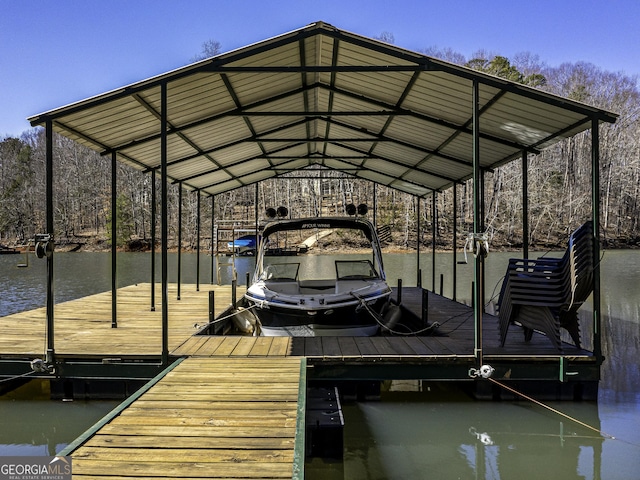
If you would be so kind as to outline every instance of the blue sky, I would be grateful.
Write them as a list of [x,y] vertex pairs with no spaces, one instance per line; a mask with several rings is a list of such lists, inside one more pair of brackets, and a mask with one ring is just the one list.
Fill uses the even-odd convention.
[[432,46],[451,49],[468,56],[480,49],[510,57],[521,52],[531,52],[553,67],[566,62],[588,61],[606,70],[640,76],[640,0],[449,0],[319,1],[295,0],[263,1],[219,0],[0,0],[0,136],[17,135],[30,128],[26,117],[84,99],[188,64],[207,40],[218,40],[225,52],[299,28],[311,22],[322,20],[342,29],[370,37],[392,32],[397,46],[413,50],[422,50]]

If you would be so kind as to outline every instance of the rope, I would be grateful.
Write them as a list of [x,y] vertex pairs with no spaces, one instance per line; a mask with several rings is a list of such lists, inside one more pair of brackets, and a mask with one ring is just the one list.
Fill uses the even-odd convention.
[[4,379],[0,380],[0,383],[3,383],[11,381],[31,375],[34,373],[35,373],[35,371],[31,371],[20,375]]
[[515,394],[540,406],[546,409],[578,424],[586,428],[596,432],[601,435],[610,439],[616,439],[613,435],[608,434],[571,416],[564,413],[526,395],[492,378],[488,378],[488,380],[497,385]]
[[194,328],[205,328],[211,325],[213,325],[222,321],[226,320],[243,312],[248,311],[257,307],[259,305],[255,304],[240,310],[238,310],[226,316],[218,318],[203,325],[199,325],[198,323],[194,324]]
[[440,326],[437,322],[423,329],[416,331],[412,331],[408,333],[402,332],[397,331],[390,328],[384,324],[384,319],[376,312],[370,308],[365,299],[359,296],[353,292],[350,292],[352,296],[359,300],[361,306],[365,308],[365,309],[380,326],[387,331],[395,335],[407,336],[420,334],[431,330],[439,327]]
[[[202,326],[197,323],[194,324],[194,328],[199,328],[203,329],[207,327],[228,319],[240,313],[242,311],[238,310],[237,311],[226,316],[218,318],[203,325]],[[177,346],[174,350],[178,349],[187,343],[192,337],[187,337],[182,343]],[[255,308],[258,305],[252,305],[252,306],[245,308],[242,312]]]

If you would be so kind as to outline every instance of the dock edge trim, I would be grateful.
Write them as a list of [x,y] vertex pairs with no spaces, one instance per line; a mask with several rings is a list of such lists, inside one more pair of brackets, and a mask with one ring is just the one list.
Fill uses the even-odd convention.
[[306,405],[307,361],[306,357],[301,357],[300,362],[300,371],[297,410],[296,427],[294,450],[294,459],[292,475],[292,480],[303,480],[305,468],[305,450],[306,440],[305,436],[306,426],[305,418],[306,414]]

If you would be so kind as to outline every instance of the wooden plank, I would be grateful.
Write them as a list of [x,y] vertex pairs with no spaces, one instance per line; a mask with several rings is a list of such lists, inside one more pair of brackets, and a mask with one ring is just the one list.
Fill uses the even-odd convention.
[[433,350],[423,340],[429,337],[406,337],[405,341],[412,349],[416,355],[423,356],[433,356],[434,354]]
[[220,347],[225,338],[220,336],[209,336],[206,341],[198,350],[194,355],[196,356],[203,357],[212,356]]
[[295,441],[292,437],[279,438],[265,437],[246,438],[240,437],[189,437],[185,436],[179,437],[174,437],[127,435],[109,435],[98,433],[84,445],[89,446],[112,448],[116,445],[122,447],[158,449],[160,445],[169,444],[175,448],[204,449],[232,449],[237,450],[258,449],[293,449]]
[[289,354],[291,347],[291,337],[274,337],[273,342],[270,349],[268,354],[270,357],[277,356],[285,356]]
[[222,337],[222,341],[219,347],[215,351],[216,356],[229,356],[233,351],[238,344],[240,340],[240,336],[228,336],[226,337]]
[[[152,459],[156,462],[164,463],[195,462],[213,463],[228,462],[293,462],[293,451],[286,449],[275,449],[241,450],[225,448],[204,448],[194,449],[159,447]],[[73,463],[77,459],[110,460],[115,462],[128,461],[134,461],[140,459],[152,460],[148,456],[150,451],[146,448],[135,448],[119,447],[103,448],[95,447],[83,447],[73,454]]]
[[252,337],[255,339],[254,344],[248,356],[267,356],[270,348],[273,341],[274,337]]
[[370,337],[355,337],[355,342],[361,355],[366,356],[378,356],[378,352]]
[[320,337],[322,345],[323,353],[323,357],[341,357],[342,353],[339,345],[337,337]]
[[320,337],[304,337],[305,352],[305,356],[310,357],[323,357],[322,340]]
[[361,357],[360,352],[356,343],[354,337],[338,337],[338,343],[343,356],[344,357]]
[[203,343],[206,342],[206,337],[202,336],[192,336],[187,339],[183,344],[179,345],[176,349],[171,352],[173,355],[188,356],[194,354]]
[[397,357],[398,355],[396,351],[392,347],[388,341],[386,337],[372,337],[371,340],[376,350],[378,356],[393,356]]
[[244,337],[240,337],[240,340],[236,346],[232,353],[235,356],[248,356],[252,349],[255,342],[255,337],[246,337],[242,336]]
[[[133,477],[140,477],[158,476],[172,478],[192,477],[203,478],[292,478],[292,467],[290,463],[276,462],[247,462],[243,463],[231,462],[210,464],[203,459],[198,462],[187,462],[165,463],[139,460],[135,462],[119,462],[117,470]],[[73,469],[74,475],[94,475],[99,476],[105,472],[114,472],[114,464],[109,460],[93,460],[79,459],[73,462]]]
[[416,354],[411,347],[407,344],[404,337],[381,337],[385,338],[389,345],[393,350],[396,353],[402,356],[412,356]]
[[[138,399],[103,426],[95,435],[72,453],[75,478],[96,476],[165,478],[291,478],[293,472],[295,440],[298,423],[298,406],[301,359],[288,357],[265,358],[225,357],[188,358],[169,372]],[[237,347],[239,341],[224,342],[223,337],[218,345],[228,353]],[[274,342],[256,339],[253,344],[267,352]]]

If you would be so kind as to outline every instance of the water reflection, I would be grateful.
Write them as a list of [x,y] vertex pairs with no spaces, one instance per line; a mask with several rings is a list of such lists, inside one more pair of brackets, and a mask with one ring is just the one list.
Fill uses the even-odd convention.
[[[360,438],[371,437],[367,444],[345,451],[344,478],[379,479],[435,478],[439,479],[482,478],[486,479],[535,478],[571,479],[600,478],[604,437],[580,425],[546,412],[529,403],[483,403],[457,399],[438,399],[427,393],[404,394],[385,397],[381,403],[370,402],[345,406],[345,444],[353,445]],[[600,428],[598,409],[595,404],[580,405],[577,409],[563,403],[564,413],[575,414],[581,421]]]
[[14,392],[0,397],[0,456],[54,456],[117,405],[117,401],[83,401],[65,402],[49,400],[48,385],[44,382],[34,381]]

